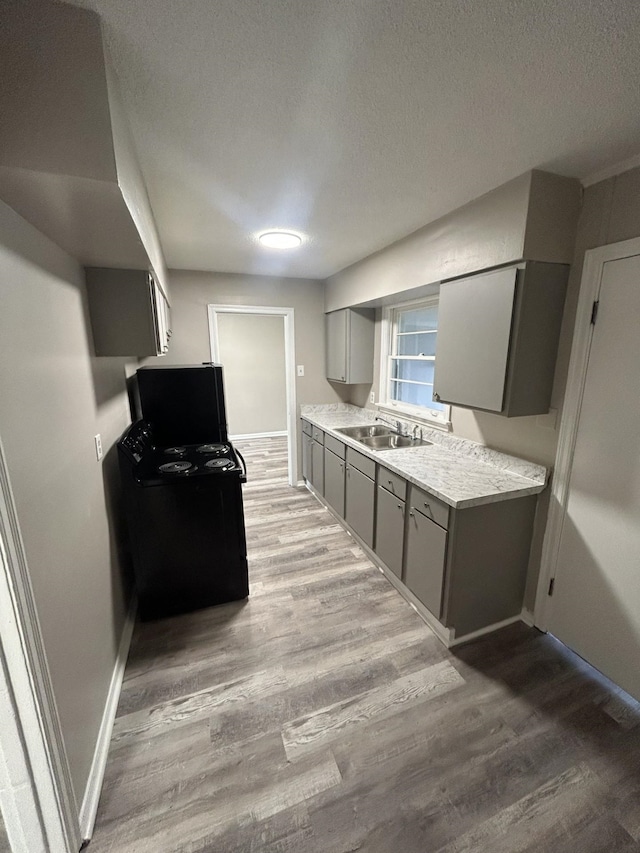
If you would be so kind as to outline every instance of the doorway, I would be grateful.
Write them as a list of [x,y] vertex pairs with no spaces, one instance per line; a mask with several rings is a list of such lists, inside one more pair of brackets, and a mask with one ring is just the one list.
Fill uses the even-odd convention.
[[295,384],[294,308],[229,305],[209,305],[208,310],[211,359],[224,365],[225,391],[229,429],[232,439],[286,435],[288,452],[288,482],[293,486],[297,481],[296,403]]
[[577,317],[551,504],[536,611],[536,624],[552,633],[634,697],[640,700],[640,469],[640,373],[640,342],[636,319],[640,314],[640,238],[587,252]]

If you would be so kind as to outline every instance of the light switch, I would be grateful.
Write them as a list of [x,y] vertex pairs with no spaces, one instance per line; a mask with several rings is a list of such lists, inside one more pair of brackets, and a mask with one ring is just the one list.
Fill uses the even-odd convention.
[[300,377],[304,377],[304,365],[297,365],[297,376]]
[[101,438],[101,434],[95,434],[94,438],[96,457],[97,461],[101,460],[103,456],[103,451]]

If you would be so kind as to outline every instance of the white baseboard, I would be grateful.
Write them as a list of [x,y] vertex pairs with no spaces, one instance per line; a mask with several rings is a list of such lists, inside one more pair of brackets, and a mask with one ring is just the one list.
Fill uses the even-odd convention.
[[288,437],[288,433],[285,429],[284,431],[266,432],[261,433],[245,434],[235,435],[229,436],[230,441],[249,439],[256,439],[276,437]]
[[535,622],[534,615],[531,611],[524,607],[521,612],[520,618],[523,623],[530,627],[535,627]]
[[82,841],[88,841],[92,835],[105,772],[107,757],[127,659],[132,638],[137,608],[137,599],[134,594],[122,632],[116,660],[110,684],[85,792],[79,814]]
[[477,630],[461,636],[452,638],[448,644],[450,648],[460,644],[468,642],[494,632],[521,621],[521,614],[489,625]]

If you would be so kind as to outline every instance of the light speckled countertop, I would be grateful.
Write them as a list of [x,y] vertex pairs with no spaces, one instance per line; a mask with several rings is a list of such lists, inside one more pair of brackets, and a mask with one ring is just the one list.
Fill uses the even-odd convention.
[[[455,508],[471,507],[539,493],[546,487],[547,471],[544,467],[492,450],[474,442],[456,437],[442,431],[423,427],[424,440],[434,442],[428,446],[375,451],[339,432],[342,427],[362,425],[373,422],[376,416],[374,411],[345,404],[302,405],[301,416],[324,431],[330,433],[350,447],[390,469],[411,483],[429,492]],[[387,421],[395,421],[394,416],[384,416]]]

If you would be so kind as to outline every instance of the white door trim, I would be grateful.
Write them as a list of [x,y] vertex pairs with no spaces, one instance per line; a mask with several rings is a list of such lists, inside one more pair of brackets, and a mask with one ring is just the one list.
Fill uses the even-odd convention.
[[640,237],[629,240],[596,248],[586,252],[579,295],[565,398],[561,418],[559,438],[551,487],[550,503],[541,559],[541,567],[537,590],[534,615],[536,626],[544,631],[548,628],[550,608],[550,598],[548,594],[551,579],[555,577],[564,522],[568,503],[571,472],[587,375],[588,363],[594,327],[591,321],[593,303],[598,300],[605,263],[630,257],[640,254]]
[[288,445],[288,484],[294,487],[297,483],[297,411],[296,388],[294,308],[278,307],[208,304],[209,335],[211,358],[214,362],[219,361],[219,339],[217,317],[221,313],[267,315],[283,316],[284,320],[285,350],[285,367]]
[[2,650],[0,665],[3,669],[0,685],[0,706],[3,720],[11,719],[11,725],[0,724],[0,800],[13,853],[73,853],[80,848],[81,838],[77,807],[41,633],[22,540],[3,450],[0,442],[0,635]]

